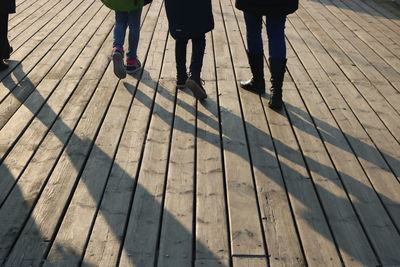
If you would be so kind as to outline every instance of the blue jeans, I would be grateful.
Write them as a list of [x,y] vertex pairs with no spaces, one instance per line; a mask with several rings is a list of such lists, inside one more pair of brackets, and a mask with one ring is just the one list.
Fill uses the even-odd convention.
[[124,43],[126,34],[126,30],[129,25],[128,47],[127,58],[129,60],[136,59],[137,55],[137,49],[139,40],[140,32],[140,27],[142,7],[134,11],[128,12],[115,11],[115,17],[114,38],[113,47],[118,47],[123,48]]
[[[286,16],[266,16],[266,22],[267,32],[269,52],[269,57],[276,58],[286,58],[286,47],[284,30],[285,28]],[[249,53],[256,54],[263,52],[262,27],[262,15],[256,15],[250,14],[245,12],[244,15],[246,27],[247,35],[247,41],[248,49]]]

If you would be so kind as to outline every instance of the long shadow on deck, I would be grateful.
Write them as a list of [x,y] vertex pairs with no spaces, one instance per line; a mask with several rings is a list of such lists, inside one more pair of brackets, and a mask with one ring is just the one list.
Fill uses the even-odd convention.
[[[352,203],[359,209],[374,211],[372,207],[368,207],[369,203],[362,203],[366,195],[376,195],[376,192],[370,187],[363,184],[345,173],[340,172],[302,155],[300,151],[295,150],[249,123],[246,121],[246,130],[249,139],[259,140],[272,139],[276,146],[281,148],[276,152],[278,157],[282,157],[289,160],[298,165],[305,166],[304,159],[309,167],[309,171],[317,174],[326,179],[331,181],[340,188],[343,187],[343,179],[359,188],[359,190],[350,192],[354,198],[361,201]],[[267,162],[273,162],[277,160],[269,152],[275,152],[275,147],[259,147],[251,146],[252,154],[260,155],[259,159],[255,159],[251,162],[254,167],[279,184],[281,179],[286,177],[292,179],[308,180],[312,177],[304,176],[291,167],[280,162],[281,168],[287,171],[280,177],[273,177],[269,171]],[[359,236],[364,236],[362,228],[357,218],[356,212],[350,207],[348,199],[338,199],[338,197],[319,185],[315,184],[317,195],[323,196],[323,202],[330,200],[339,203],[338,206],[346,206],[350,209],[345,211],[349,216],[348,218],[351,223],[352,231],[359,233]],[[209,99],[207,99],[201,104],[217,118],[218,116],[214,111],[218,109],[220,113],[224,113],[225,119],[234,125],[239,125],[243,123],[242,118],[238,117]],[[346,135],[351,141],[356,143],[364,153],[357,156],[389,172],[391,171],[382,166],[382,162],[375,162],[372,156],[379,152],[373,147],[351,136]],[[396,211],[400,211],[400,204],[393,201],[380,193],[379,197],[385,204],[396,210],[392,212],[392,217],[380,218],[385,221],[394,223],[390,232],[396,236],[395,239],[400,240],[398,225],[399,223]],[[350,255],[363,264],[368,265],[372,264],[375,260],[373,250],[371,249],[371,259],[360,258],[355,251],[350,242],[341,244],[336,244],[338,249]],[[303,216],[308,221],[310,226],[316,225],[313,220],[319,217],[323,208],[317,205],[307,205],[310,203],[302,203],[309,208],[309,213],[304,213]],[[331,228],[331,232],[326,235],[325,229],[313,229],[329,240],[335,242],[335,222],[328,219],[327,223]],[[205,114],[198,114],[198,118],[201,119],[211,127],[219,131],[219,121],[211,121]],[[206,141],[213,145],[213,140],[220,137],[208,132],[203,134],[201,129],[197,129],[200,136],[204,136]],[[147,96],[138,90],[134,98],[147,105],[152,101]],[[196,112],[192,106],[178,99],[175,104],[180,106],[190,113]],[[323,123],[325,130],[335,136],[342,133],[340,130],[325,123]],[[303,198],[303,192],[296,191],[286,187],[289,194],[301,201]],[[184,131],[190,128],[183,119],[175,115],[175,121],[179,120],[178,125],[183,125],[177,130]],[[166,123],[171,113],[159,106],[156,107],[163,111],[158,114]],[[396,254],[400,252],[400,248],[394,248],[393,253],[393,263],[400,264],[400,257]],[[394,164],[400,164],[400,161],[384,153],[382,153],[385,158]],[[302,111],[294,106],[290,108],[296,112],[291,115],[305,117]],[[303,125],[293,125],[300,128],[298,129],[312,135],[311,128],[303,127]],[[245,160],[249,160],[249,155],[240,154],[236,150],[229,150]],[[333,172],[338,173],[341,179],[336,179],[325,175]],[[223,144],[233,141],[229,135],[223,137]],[[175,95],[169,94],[166,97],[172,102],[174,102]],[[125,84],[128,90],[133,91],[134,89],[131,85]],[[336,142],[332,139],[328,139],[327,142],[336,145]],[[313,122],[309,122],[309,127],[314,127]],[[366,237],[362,242],[369,243]],[[161,87],[162,90],[168,92],[168,90]],[[397,178],[392,173],[393,179]],[[353,154],[351,150],[346,151]],[[319,139],[321,136],[314,136]],[[287,117],[284,111],[283,115]],[[382,205],[380,208],[385,209]],[[387,234],[386,237],[391,238]],[[388,263],[385,258],[385,263]]]
[[[32,216],[32,211],[36,204],[37,200],[47,183],[53,169],[51,168],[42,176],[43,182],[38,192],[27,199],[15,181],[23,174],[14,175],[7,171],[7,166],[1,165],[6,174],[0,178],[12,186],[6,190],[12,190],[12,194],[18,204],[3,201],[0,212],[1,223],[0,227],[1,235],[8,238],[1,241],[0,254],[0,259],[6,260],[8,256],[12,257],[5,265],[18,263],[40,265],[43,259],[30,258],[29,254],[40,254],[45,258],[56,235],[43,236],[40,231],[40,227]],[[52,117],[57,118],[57,121],[45,122],[47,127],[66,146],[65,150],[78,174],[71,188],[73,192],[80,181],[88,181],[93,182],[94,177],[88,177],[83,180],[81,176],[86,164],[85,156],[76,156],[93,153],[103,159],[102,163],[109,164],[107,168],[115,168],[120,173],[124,184],[130,184],[129,188],[143,191],[146,198],[152,200],[152,204],[164,216],[169,216],[157,200],[136,182],[140,177],[125,172],[123,168],[114,163],[114,159],[102,151],[99,147],[94,144],[94,140],[83,140],[74,134],[73,129],[69,128],[53,111]],[[276,161],[275,157],[271,156],[267,151],[275,153],[275,147],[252,147],[262,160],[254,160],[250,163],[279,185],[282,177],[272,177],[263,162]],[[96,186],[86,186],[96,203],[96,212],[88,220],[88,224],[92,226],[100,207],[104,193],[103,189],[108,182],[108,174],[103,181],[96,180]],[[124,233],[130,213],[128,204],[122,214],[127,218],[124,225],[116,224],[112,213],[103,213],[107,222],[121,242],[120,253],[124,242],[133,242],[137,240],[123,240]],[[78,265],[83,257],[80,251],[64,247],[56,247],[61,256],[60,262],[74,261]],[[216,103],[208,99],[203,104],[216,118],[215,110],[220,110],[233,123],[242,124],[243,120],[221,107]],[[301,159],[302,155],[300,151],[294,150],[278,140],[273,139],[276,145],[284,149],[277,151],[277,155],[290,160],[294,158]],[[153,100],[149,98],[133,85],[125,83],[125,87],[139,101],[150,109],[154,109]],[[373,251],[371,249],[371,259],[360,258],[352,247],[342,244],[335,244],[339,250],[349,254],[358,261],[366,265],[376,261]],[[248,136],[255,136],[258,140],[274,138],[247,122],[246,129]],[[316,162],[310,158],[306,158],[306,162],[312,162],[316,168],[308,170],[317,173],[322,176],[335,170]],[[379,164],[369,157],[368,151],[376,151],[376,149],[359,140],[355,139],[367,154],[358,155],[373,164],[379,166]],[[343,177],[360,187],[360,192],[369,192],[369,194],[377,194],[373,190],[344,173],[338,173]],[[342,203],[348,203],[348,199],[341,199],[316,184],[318,194]],[[318,217],[323,208],[317,205],[311,206],[304,203],[309,209],[308,213],[302,215],[307,219]],[[287,171],[284,176],[289,177],[296,177],[300,179],[309,179],[290,167],[282,164]],[[170,118],[175,115],[157,105],[157,109],[162,110],[157,114],[167,123],[171,123]],[[178,99],[175,103],[193,115],[198,112],[194,107]],[[165,92],[161,97],[165,96],[174,104],[175,96],[170,91],[159,84],[156,90]],[[191,239],[193,234],[185,229],[178,221],[173,220],[174,227]],[[214,144],[213,140],[221,138],[208,132],[197,134],[205,137],[204,141]],[[363,236],[358,220],[355,215],[350,212],[352,225],[355,231],[361,231],[360,236]],[[208,251],[209,259],[218,261],[217,257],[202,244],[196,243],[196,249]],[[174,120],[180,122],[173,125],[182,125],[175,130],[187,131],[186,122],[182,118],[175,116]],[[326,233],[320,229],[313,229],[329,240],[334,240],[335,231]],[[211,128],[220,131],[218,120],[204,120]],[[294,191],[289,188],[285,188],[292,197],[302,200],[301,192]],[[159,233],[157,233],[153,250],[148,252],[155,256],[157,252]],[[15,249],[20,246],[24,248],[25,259],[20,258]],[[396,207],[400,204],[386,198],[384,202]],[[250,159],[249,155],[243,155],[232,149],[232,151],[245,160]],[[334,127],[327,125],[326,130],[331,132],[340,131]],[[140,266],[140,262],[132,255],[131,262]],[[399,160],[392,158],[388,155],[383,155],[387,158],[391,158],[391,162],[400,164]],[[229,135],[223,137],[223,143],[232,141]],[[393,258],[393,263],[399,264],[398,252]],[[12,92],[16,84],[5,84]],[[152,85],[158,81],[141,80],[142,84],[148,82]],[[33,237],[23,235],[27,231],[34,233]],[[304,161],[293,161],[293,163],[304,166]],[[332,181],[342,188],[340,179]],[[203,119],[207,116],[201,113],[198,119]],[[52,111],[46,102],[43,107]],[[305,132],[312,133],[306,128],[300,128]],[[55,229],[63,222],[60,218]],[[315,224],[310,219],[309,223],[311,227]],[[367,239],[359,242],[369,243]],[[68,208],[70,199],[65,203]],[[45,98],[37,100],[45,102]],[[97,132],[102,127],[100,123]],[[58,152],[60,156],[64,149]],[[329,180],[333,177],[323,177]],[[363,205],[363,203],[357,203],[354,205]],[[35,110],[28,105],[28,109]],[[60,159],[56,156],[55,162]],[[68,138],[64,140],[67,132]],[[8,228],[3,226],[6,222]],[[88,239],[84,245],[86,248]],[[63,210],[61,215],[67,211]],[[157,230],[160,225],[156,225]],[[298,115],[302,115],[299,111]],[[57,127],[53,126],[57,123]],[[397,232],[395,228],[393,232]]]
[[[154,225],[154,236],[149,233],[143,234],[144,240],[124,240],[126,228],[129,222],[131,204],[128,202],[114,208],[118,210],[107,210],[101,211],[103,207],[102,200],[105,192],[103,190],[107,184],[111,169],[118,174],[117,184],[123,185],[127,188],[118,188],[126,192],[134,192],[141,191],[147,201],[146,208],[154,207],[153,211],[158,213],[164,217],[169,217],[170,226],[182,235],[180,239],[193,240],[193,235],[167,212],[154,196],[148,193],[146,189],[137,184],[138,177],[133,174],[126,173],[124,169],[114,162],[112,158],[95,145],[93,140],[82,140],[73,132],[80,119],[76,122],[73,129],[67,126],[52,110],[38,93],[38,101],[45,103],[40,110],[47,109],[50,117],[55,118],[50,122],[41,120],[47,127],[49,131],[63,143],[65,147],[59,150],[57,155],[47,161],[53,161],[48,168],[43,170],[40,177],[32,177],[38,180],[34,191],[22,192],[16,182],[23,183],[19,179],[23,173],[23,169],[16,175],[11,173],[4,164],[0,165],[2,175],[1,182],[7,186],[1,191],[8,191],[7,195],[0,204],[0,236],[4,237],[0,243],[0,264],[7,266],[31,265],[36,266],[44,264],[50,249],[56,250],[59,258],[50,263],[79,265],[83,258],[89,240],[85,240],[81,251],[77,251],[73,248],[60,246],[51,247],[70,202],[70,197],[64,200],[62,213],[57,212],[58,222],[52,226],[53,230],[50,236],[41,234],[40,226],[36,222],[42,218],[35,218],[32,214],[41,195],[50,181],[48,180],[53,170],[52,166],[58,162],[62,153],[67,153],[78,174],[71,186],[65,190],[72,190],[72,195],[80,182],[85,181],[88,189],[93,199],[97,200],[96,206],[91,207],[96,211],[93,215],[86,218],[89,234],[97,215],[100,211],[114,234],[119,239],[121,247],[119,251],[121,255],[123,247],[132,243],[144,244],[152,242],[152,249],[148,251],[135,251],[128,255],[132,263],[138,266],[154,266],[155,262],[143,261],[143,257],[157,259],[159,236],[160,220],[146,223]],[[96,177],[81,177],[87,163],[84,155],[90,155],[100,158],[102,165],[97,167],[101,169],[108,169],[109,173],[101,180]],[[204,245],[196,241],[196,250],[203,252],[204,258],[198,260],[207,260],[222,265],[219,258]],[[191,257],[192,248],[186,251],[177,252],[182,259]],[[13,93],[17,84],[12,83],[3,84]],[[35,108],[24,103],[26,107],[32,111],[35,117],[40,119]],[[25,77],[20,65],[15,72]],[[115,220],[115,216],[120,216],[125,223]],[[100,123],[97,130],[99,132],[102,124]],[[43,255],[39,259],[34,255]],[[48,135],[44,133],[43,139]],[[22,103],[26,99],[20,99]],[[142,153],[139,149],[136,153]],[[135,201],[133,195],[131,201]],[[114,150],[114,155],[118,152]]]

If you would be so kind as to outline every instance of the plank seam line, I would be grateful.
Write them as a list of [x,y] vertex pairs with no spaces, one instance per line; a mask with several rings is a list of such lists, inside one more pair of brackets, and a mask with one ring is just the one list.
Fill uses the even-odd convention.
[[268,258],[271,256],[269,255],[265,255],[261,254],[259,255],[255,254],[257,255],[240,254],[234,254],[230,257],[235,258],[233,257],[238,258]]

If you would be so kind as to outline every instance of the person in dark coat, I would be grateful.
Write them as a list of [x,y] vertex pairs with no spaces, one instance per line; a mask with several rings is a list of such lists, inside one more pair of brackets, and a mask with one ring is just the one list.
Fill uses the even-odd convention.
[[8,18],[10,13],[15,13],[16,6],[15,1],[16,0],[0,0],[2,1],[1,5],[0,14],[0,71],[4,70],[8,68],[8,64],[3,60],[5,59],[9,59],[12,48],[9,43],[8,38]]
[[286,65],[286,47],[284,30],[285,28],[286,16],[294,12],[298,9],[298,0],[236,0],[235,4],[236,8],[243,11],[245,20],[247,34],[247,43],[248,49],[247,53],[252,75],[253,76],[250,80],[241,82],[241,87],[247,90],[260,94],[265,93],[264,66],[262,33],[262,17],[266,15],[266,19],[269,53],[269,64],[271,76],[271,96],[268,104],[271,109],[279,109],[283,106],[282,95],[282,87]]
[[[169,31],[171,35],[175,40],[175,54],[177,74],[177,88],[183,88],[186,86],[191,90],[196,98],[201,100],[207,97],[206,92],[202,85],[200,75],[202,67],[206,43],[205,34],[214,29],[214,22],[212,10],[211,0],[165,0],[165,5],[169,26]],[[188,77],[186,65],[186,55],[188,40],[192,40],[192,53],[190,67],[190,76]]]

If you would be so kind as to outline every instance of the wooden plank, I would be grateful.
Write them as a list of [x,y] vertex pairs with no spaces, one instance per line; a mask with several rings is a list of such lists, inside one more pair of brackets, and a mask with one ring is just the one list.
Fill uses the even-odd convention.
[[[335,16],[361,40],[372,50],[374,50],[373,57],[369,56],[368,59],[389,81],[400,80],[400,63],[398,57],[396,57],[396,53],[389,51],[389,48],[393,42],[388,40],[385,36],[381,35],[378,31],[373,32],[374,23],[365,22],[361,19],[359,14],[350,9],[346,9],[344,5],[339,2],[337,6],[332,6],[330,0],[323,0],[322,3],[325,4],[326,9],[331,12],[330,16]],[[400,35],[396,41],[400,42]],[[394,46],[399,49],[398,45]]]
[[196,240],[195,249],[196,253],[195,258],[195,266],[229,266],[229,237],[227,206],[225,195],[223,167],[221,151],[220,130],[218,112],[218,98],[216,84],[216,78],[212,34],[206,35],[206,50],[204,58],[204,64],[202,72],[202,77],[205,81],[205,88],[208,96],[206,101],[197,105],[197,128],[196,159],[196,219],[195,232]]
[[[174,111],[173,130],[171,138],[171,146],[168,166],[168,170],[161,228],[159,246],[158,266],[190,266],[193,261],[193,228],[194,218],[195,168],[195,144],[196,140],[195,136],[196,128],[196,100],[187,88],[186,90],[177,90],[176,95],[176,106]],[[171,40],[167,45],[164,63],[164,70],[160,85],[166,88],[176,88],[176,76],[174,50],[175,42]],[[171,94],[170,101],[175,101]]]
[[[10,69],[10,71],[14,71],[14,75],[21,81],[20,86],[16,86],[8,88],[4,88],[4,85],[0,85],[0,96],[2,100],[1,108],[7,110],[2,112],[2,118],[0,126],[2,127],[4,124],[13,113],[30,94],[34,90],[34,86],[38,84],[52,66],[57,63],[58,59],[67,48],[69,43],[73,41],[74,34],[73,32],[70,40],[65,43],[57,43],[62,36],[62,33],[67,32],[76,21],[72,16],[70,20],[66,20],[64,25],[59,30],[59,32],[54,32],[48,36],[48,42],[44,42],[33,52],[28,60],[24,60],[24,65],[27,69],[27,73],[25,73],[21,65],[15,70]],[[2,84],[13,84],[13,80],[12,76],[9,76],[2,81]],[[56,44],[66,47],[64,50],[50,50]],[[31,74],[28,80],[24,79],[29,72],[29,71],[35,67],[35,75]],[[45,61],[41,61],[45,54]],[[18,60],[18,55],[14,58]],[[72,30],[76,30],[75,26]],[[20,58],[21,62],[24,58]],[[79,33],[79,29],[76,33],[75,34]],[[38,64],[39,61],[43,64]],[[84,12],[84,10],[80,10],[80,11]]]
[[395,19],[399,19],[400,13],[398,10],[398,3],[390,3],[386,1],[381,1],[383,2],[372,0],[364,0],[365,4],[372,8],[374,10],[376,10],[377,16],[379,19],[381,23],[383,23],[389,27],[393,29],[394,32],[398,32],[399,27],[400,29],[400,23]]
[[[49,3],[44,0],[39,0],[32,4],[32,1],[26,1],[22,4],[17,7],[16,13],[11,16],[9,16],[9,20],[8,24],[9,28],[8,32],[11,40],[18,34],[18,32],[14,32],[14,28],[21,23],[24,23],[30,16],[34,17],[39,18],[49,10],[50,10],[60,3],[55,1],[51,3]],[[29,23],[24,25],[26,29],[26,25],[30,25]]]
[[[157,93],[155,98],[149,127],[143,154],[142,162],[139,173],[137,175],[138,182],[129,216],[129,221],[123,243],[122,253],[120,261],[120,266],[154,266],[156,261],[156,257],[161,219],[166,178],[170,146],[174,106],[174,87],[166,87],[159,85],[156,89]],[[154,64],[153,61],[158,62],[163,58],[164,53],[163,49],[148,55],[147,64]],[[149,108],[152,107],[148,99],[141,94],[141,99],[137,96],[139,101],[144,101]],[[161,39],[157,40],[155,44],[160,43],[165,45],[167,35],[163,39],[161,33]],[[169,69],[163,66],[161,75]],[[162,17],[164,18],[165,14],[163,9]],[[163,23],[166,24],[165,19]]]
[[[32,208],[36,203],[37,196],[41,191],[48,175],[69,137],[72,129],[80,117],[80,113],[84,108],[98,82],[94,78],[93,80],[81,82],[71,100],[63,110],[58,121],[54,125],[46,138],[19,180],[19,184],[14,189],[9,196],[7,201],[1,208],[2,218],[7,218],[7,220],[2,220],[1,231],[1,237],[2,243],[0,261],[1,263],[9,251]],[[53,108],[57,111],[56,101],[51,100],[59,98],[61,93],[66,98],[69,92],[75,87],[73,80],[61,82],[60,89],[53,94],[48,103],[49,108],[45,108],[38,115],[32,123],[31,127],[20,140],[21,148],[21,152],[17,150],[16,161],[25,155],[23,150],[24,144],[30,143],[32,135],[37,135],[51,125],[51,118],[55,116]],[[109,32],[112,25],[105,24],[97,33],[97,34],[89,43],[89,48],[83,49],[83,54],[95,56],[98,50],[93,48],[99,43],[102,43]],[[101,60],[95,60],[94,65],[98,68],[106,63],[102,57]],[[87,68],[78,64],[76,69],[81,69],[81,77]],[[10,174],[6,172],[5,179],[10,179]],[[93,20],[88,26],[95,24],[97,20]],[[83,34],[87,34],[90,32],[84,31]],[[83,39],[77,39],[77,41],[83,41]],[[30,149],[30,145],[24,147]],[[75,69],[73,73],[78,73]],[[51,116],[47,117],[48,112]],[[13,168],[18,166],[11,165]],[[70,84],[72,88],[68,87]]]
[[[340,179],[322,142],[317,131],[310,122],[312,122],[311,118],[300,119],[298,116],[293,116],[289,111],[289,115],[306,161],[310,169],[310,173],[315,185],[328,218],[332,231],[345,264],[350,264],[350,262],[356,262],[362,264],[376,262],[375,256],[366,237],[350,202],[347,196]],[[302,91],[301,93],[308,109],[312,112],[313,116],[322,121],[326,121],[330,124],[336,126],[328,109],[318,93],[316,88],[308,85],[308,89]],[[319,83],[321,88],[324,77],[324,73],[310,53],[304,43],[299,41],[292,44],[293,48],[303,63],[309,66],[313,66],[311,70],[307,68],[307,72],[312,80]],[[289,23],[286,26],[286,33],[293,38],[298,37]],[[296,73],[304,70],[300,69],[296,69],[290,73],[296,82]],[[298,105],[302,102],[298,101],[291,105],[301,110],[306,109]],[[353,243],[353,240],[358,240],[356,247]]]
[[[76,189],[73,193],[72,198],[57,234],[49,252],[46,258],[45,266],[78,266],[80,262],[85,246],[86,241],[89,235],[93,219],[96,214],[103,190],[106,184],[116,149],[131,99],[130,93],[126,90],[122,83],[119,83],[117,90],[114,96],[98,135],[91,150]],[[69,254],[68,250],[74,252]],[[65,248],[68,248],[67,252]]]
[[[96,135],[100,124],[108,107],[108,104],[114,93],[114,88],[110,87],[117,82],[112,72],[112,68],[110,66],[107,71],[96,90],[95,94],[86,108],[71,138],[67,144],[48,180],[47,186],[43,190],[41,196],[31,214],[30,217],[12,251],[5,265],[32,264],[38,264],[46,252],[59,225],[60,220],[62,219],[65,207],[71,194],[74,190],[78,176],[85,162],[86,156],[92,147],[93,139]],[[108,48],[106,53],[104,48],[98,55],[103,61],[109,53]],[[111,46],[110,42],[106,42],[107,47]],[[67,127],[63,125],[64,129]]]
[[[358,2],[356,6],[352,1],[346,1],[342,2],[347,6],[349,6],[353,11],[349,14],[357,14],[356,19],[361,24],[366,25],[363,27],[367,32],[371,32],[378,40],[384,40],[380,38],[384,38],[385,41],[384,43],[387,47],[391,49],[395,55],[399,54],[395,52],[399,49],[398,43],[400,42],[400,35],[398,32],[400,28],[397,28],[395,31],[385,23],[385,19],[381,13],[374,9],[370,7],[365,1]],[[346,8],[341,11],[348,13]],[[348,16],[352,19],[352,15]]]
[[196,260],[194,264],[195,267],[220,267],[225,266],[223,267],[230,266],[229,260],[225,260],[221,261],[217,260],[218,261],[214,260],[200,259],[198,260]]
[[[317,52],[317,47],[315,41],[309,41],[313,39],[311,35],[304,39],[309,43],[310,48],[312,43],[313,53],[327,73],[337,89],[351,107],[344,105],[346,101],[338,102],[332,102],[332,112],[341,128],[345,130],[345,136],[351,147],[346,149],[348,151],[354,151],[372,183],[375,190],[381,195],[381,199],[385,205],[396,225],[399,229],[398,207],[392,203],[399,201],[399,197],[397,193],[399,185],[389,166],[382,156],[381,152],[375,147],[392,150],[394,154],[398,149],[398,145],[391,134],[384,127],[392,124],[389,128],[396,132],[395,128],[399,119],[395,112],[389,108],[385,108],[385,102],[374,100],[369,96],[372,90],[366,85],[362,83],[355,83],[355,86],[346,80],[330,59],[325,53]],[[336,90],[330,88],[322,92],[327,100],[338,101],[334,99],[336,98],[342,98],[336,94],[335,98],[333,93]],[[322,43],[330,55],[332,50],[329,44],[332,40],[322,38],[318,38]],[[331,127],[325,123],[319,123],[321,128],[323,128],[322,132],[331,131],[338,132],[335,128]],[[389,159],[392,166],[396,166],[397,157],[387,154],[382,154],[386,159]],[[382,117],[384,117],[387,123],[383,126],[374,112],[374,110]],[[366,97],[368,101],[374,109],[372,112],[362,96]],[[339,61],[341,57],[332,56],[334,60]],[[353,111],[357,118],[349,114]],[[389,117],[382,114],[390,114]],[[360,94],[356,89],[360,89]],[[364,124],[364,129],[360,122]],[[297,25],[302,22],[296,22]],[[316,32],[313,27],[313,32]],[[330,140],[334,141],[331,137]]]
[[[273,143],[264,112],[263,106],[259,96],[243,90],[239,90],[245,119],[254,173],[257,187],[257,192],[261,208],[261,215],[264,227],[265,235],[268,251],[270,265],[300,266],[305,265],[305,262],[295,223],[292,216],[290,202],[288,198],[284,181],[279,167],[279,163],[276,158]],[[241,36],[237,24],[233,25],[233,21],[226,19],[225,22],[227,29],[232,58],[236,77],[244,79],[251,76],[246,58],[245,47]],[[227,18],[234,17],[231,2],[226,2],[220,6],[225,7],[223,11]]]
[[238,257],[234,257],[232,261],[234,267],[263,267],[267,266],[267,259],[265,258],[258,258]]
[[[281,113],[265,108],[266,115],[270,129],[270,133],[279,163],[283,178],[286,186],[298,229],[301,243],[307,265],[312,266],[337,266],[341,265],[341,258],[335,246],[335,242],[316,193],[298,144],[289,121],[288,116],[284,111]],[[289,90],[296,90],[295,84],[290,81],[290,75],[286,75],[284,79],[289,81],[284,83],[284,89],[286,93]],[[245,28],[243,15],[237,16],[243,39],[245,35]],[[265,66],[264,73],[269,77],[269,71],[267,66]],[[267,98],[263,95],[262,100],[265,107]],[[288,55],[288,61],[292,64],[292,55]]]
[[[398,143],[393,137],[386,133],[386,131],[382,131],[374,126],[367,125],[373,122],[371,119],[368,124],[364,122],[365,128],[371,135],[375,136],[374,141],[382,140],[379,143],[379,148],[382,152],[383,156],[394,173],[398,178],[400,173],[398,161],[396,159],[400,158],[399,153],[400,153],[398,149],[394,149],[393,146],[397,147]],[[387,87],[391,87],[391,91],[384,94],[385,97],[391,105],[393,102],[390,100],[399,96],[398,92],[390,85],[386,83],[380,82],[379,83],[379,89],[385,88],[382,90],[390,89]],[[361,81],[353,81],[353,83],[357,84],[366,84],[364,79]],[[375,81],[370,81],[376,88],[378,85]],[[382,134],[385,134],[385,139],[381,138]],[[396,106],[392,106],[397,110]],[[357,75],[357,73],[354,74]]]
[[[144,45],[139,46],[140,55],[148,54],[148,58],[144,62],[144,72],[141,78],[135,93],[134,83],[135,79],[129,77],[124,84],[129,91],[135,95],[114,163],[101,205],[99,212],[96,218],[83,261],[83,266],[113,266],[117,264],[120,249],[124,234],[130,207],[129,202],[135,189],[138,170],[140,166],[141,158],[146,134],[151,111],[151,106],[156,92],[158,77],[162,64],[159,60],[151,60],[150,55],[162,53],[165,44],[161,41],[166,39],[165,31],[167,26],[165,12],[159,17],[161,1],[154,1],[150,10],[144,27],[141,34],[142,38],[141,43],[154,33],[154,37],[152,37],[150,49],[144,52]],[[156,23],[156,27],[151,28],[145,25],[151,25]]]
[[[0,131],[0,157],[4,162],[2,167],[0,167],[0,176],[5,167],[7,172],[11,172],[15,178],[7,181],[10,184],[6,184],[1,180],[0,203],[2,203],[12,185],[11,181],[16,179],[28,160],[35,151],[37,146],[56,118],[59,111],[63,107],[65,101],[72,92],[88,67],[84,67],[80,65],[75,65],[78,71],[74,70],[77,75],[74,80],[65,80],[60,83],[60,80],[69,69],[65,69],[58,77],[53,76],[49,77],[45,76],[43,81],[36,87],[29,81],[29,76],[23,81],[31,88],[35,88],[33,92],[7,123]],[[96,19],[94,19],[87,25],[88,21],[82,21],[88,26],[75,41],[70,49],[75,46],[79,49],[83,49],[95,32],[98,26],[104,19],[108,12],[105,8],[102,12],[98,13]],[[69,57],[63,61],[68,65],[72,65],[74,61],[79,54],[69,55],[69,48],[66,53],[60,58]],[[36,117],[40,118],[32,129],[27,129],[30,123]],[[18,143],[17,142],[26,129],[25,139]],[[49,106],[45,101],[51,101],[52,106]],[[64,40],[70,44],[73,40]],[[54,93],[56,87],[59,87],[58,91]],[[47,117],[42,114],[48,114],[52,115]],[[4,160],[4,155],[8,155],[6,159]],[[108,27],[113,27],[110,23]],[[13,147],[15,142],[17,147]],[[58,111],[51,110],[54,108]],[[50,99],[47,99],[50,94]],[[8,151],[13,148],[11,152]]]
[[[125,83],[120,82],[113,100],[94,144],[80,179],[60,228],[49,252],[45,265],[55,265],[74,266],[79,265],[86,246],[86,241],[90,235],[91,229],[106,185],[107,184],[110,171],[119,141],[119,137],[125,124],[126,118],[132,98],[132,91],[126,90]],[[141,52],[147,48],[152,36],[149,36],[141,42]],[[65,255],[64,247],[68,247],[77,252],[70,255]],[[146,21],[146,27],[154,28],[154,24],[158,21],[151,20],[149,26]],[[136,82],[135,78],[130,80]],[[123,204],[129,207],[128,203]],[[113,166],[119,169],[119,166]],[[84,207],[81,203],[85,203]]]
[[[52,30],[60,25],[66,17],[68,15],[72,14],[76,10],[82,9],[81,5],[85,6],[90,5],[94,3],[93,1],[80,1],[76,2],[69,0],[62,0],[56,5],[52,9],[50,4],[50,9],[45,8],[41,9],[39,13],[35,16],[31,16],[24,20],[24,22],[17,26],[13,28],[10,32],[10,40],[16,54],[19,49],[24,49],[24,46],[26,46],[26,42],[32,39],[37,42],[41,42]],[[77,16],[75,19],[79,18]]]
[[[319,19],[316,21],[324,28],[336,29],[335,33],[335,37],[331,36],[332,38],[351,60],[353,63],[363,75],[363,77],[354,77],[354,75],[347,75],[353,79],[353,82],[368,80],[384,97],[399,114],[400,110],[400,106],[399,104],[400,98],[398,92],[376,68],[377,66],[370,64],[376,62],[369,59],[376,59],[376,54],[363,42],[353,33],[347,28],[345,24],[336,18],[328,15],[324,6],[318,3],[317,10],[314,5],[307,6],[307,10],[313,11],[313,18],[318,14]],[[330,34],[331,30],[326,32]],[[344,71],[347,74],[346,68]]]
[[[63,9],[54,9],[54,11],[59,13],[52,17],[45,16],[41,18],[43,19],[45,24],[42,28],[39,28],[40,25],[34,25],[27,29],[31,30],[24,33],[18,40],[14,40],[12,44],[15,50],[12,55],[12,61],[10,61],[10,66],[7,71],[2,72],[0,76],[0,80],[7,76],[17,66],[24,60],[24,66],[29,67],[28,63],[35,65],[38,61],[38,59],[32,55],[25,60],[24,59],[40,44],[46,39],[43,49],[38,50],[37,53],[41,51],[39,58],[42,58],[47,52],[62,36],[63,30],[66,31],[71,27],[71,24],[79,19],[78,13],[83,12],[93,3],[89,1],[84,1],[82,5],[77,5],[78,9],[74,9],[75,5],[72,5]],[[21,48],[17,49],[18,45],[22,45]],[[72,12],[76,12],[77,14],[71,15]]]
[[[352,109],[355,110],[360,107],[360,115],[365,114],[365,116],[372,116],[377,117],[371,121],[373,121],[381,119],[393,135],[394,137],[398,136],[397,140],[400,141],[400,130],[397,126],[397,122],[400,118],[399,114],[389,105],[382,95],[377,92],[372,86],[365,82],[359,83],[357,82],[352,85],[351,78],[356,76],[362,79],[363,75],[357,70],[351,67],[352,63],[341,49],[333,41],[324,30],[333,34],[331,29],[323,28],[318,25],[310,15],[305,12],[306,9],[300,9],[297,13],[299,17],[321,44],[324,48],[312,49],[313,53],[316,57],[333,83],[337,85],[337,87],[342,84],[347,86],[346,90],[340,90],[347,100],[350,96],[352,99]],[[345,73],[342,73],[343,65],[347,65]],[[371,106],[373,110],[367,114],[365,111],[371,109]],[[337,64],[332,64],[333,59]],[[368,78],[364,77],[365,81]]]
[[231,251],[232,255],[266,255],[263,237],[261,219],[259,215],[259,210],[248,150],[242,115],[240,109],[240,104],[237,93],[236,83],[232,67],[229,48],[226,44],[225,32],[221,9],[218,1],[213,1],[213,8],[215,23],[215,32],[221,33],[214,36],[214,51],[217,51],[215,59],[217,67],[217,83],[219,95],[220,110],[225,177],[226,181],[230,229]]

